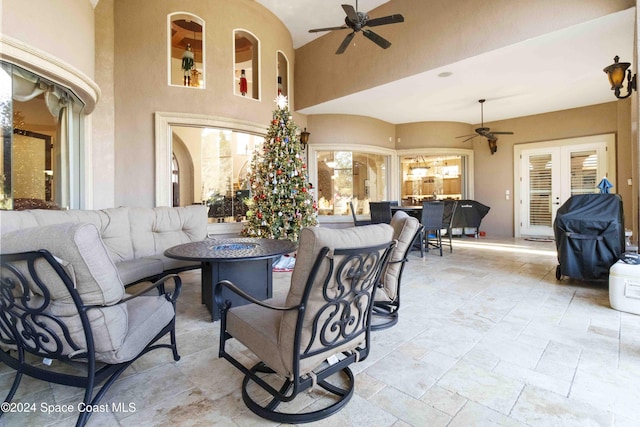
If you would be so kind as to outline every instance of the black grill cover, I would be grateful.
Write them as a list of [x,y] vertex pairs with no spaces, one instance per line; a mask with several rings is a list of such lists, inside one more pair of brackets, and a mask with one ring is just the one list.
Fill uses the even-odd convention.
[[610,267],[616,262],[625,249],[624,222],[622,200],[618,194],[585,194],[572,196],[558,209],[554,225],[554,231],[560,271],[561,275],[583,280],[600,280],[608,277]]
[[452,228],[459,228],[463,227],[474,228],[479,228],[482,220],[486,216],[490,209],[491,208],[475,200],[459,200],[456,204],[453,216]]

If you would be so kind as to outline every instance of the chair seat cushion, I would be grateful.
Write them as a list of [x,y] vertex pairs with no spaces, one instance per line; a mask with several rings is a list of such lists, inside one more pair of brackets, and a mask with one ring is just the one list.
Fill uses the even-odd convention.
[[[272,310],[250,304],[231,308],[227,313],[227,321],[226,326],[229,333],[242,343],[250,343],[251,349],[265,364],[278,373],[287,373],[290,377],[290,368],[291,362],[287,363],[283,362],[279,341],[279,332],[283,311]],[[285,306],[285,296],[279,296],[264,301],[265,303],[277,306]],[[290,352],[289,358],[293,357]]]
[[97,355],[98,360],[108,363],[119,363],[131,360],[142,352],[142,351],[162,330],[166,326],[175,318],[175,310],[173,304],[163,295],[157,295],[155,296],[139,296],[126,302],[128,314],[128,326],[126,335],[120,347],[112,352]]

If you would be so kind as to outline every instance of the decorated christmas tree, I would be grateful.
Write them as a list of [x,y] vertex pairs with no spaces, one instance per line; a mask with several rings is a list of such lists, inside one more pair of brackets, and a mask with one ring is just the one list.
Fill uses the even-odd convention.
[[297,127],[291,117],[285,96],[279,95],[276,100],[277,104],[263,145],[254,152],[249,173],[249,179],[252,197],[247,214],[247,222],[243,232],[243,236],[297,241],[302,227],[317,225],[317,208],[310,190],[312,185],[308,182],[307,169]]

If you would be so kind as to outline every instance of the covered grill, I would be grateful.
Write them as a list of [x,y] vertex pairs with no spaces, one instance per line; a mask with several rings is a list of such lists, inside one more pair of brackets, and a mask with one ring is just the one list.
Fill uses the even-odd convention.
[[571,196],[558,210],[554,224],[554,231],[559,264],[556,270],[556,277],[559,281],[564,276],[584,280],[598,280],[607,279],[610,267],[616,262],[625,249],[624,222],[622,200],[618,194],[585,194]]

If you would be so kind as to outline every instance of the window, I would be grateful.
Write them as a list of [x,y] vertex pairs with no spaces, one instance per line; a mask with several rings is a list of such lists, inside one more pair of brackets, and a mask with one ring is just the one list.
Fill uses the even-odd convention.
[[586,151],[576,151],[570,153],[571,175],[571,195],[593,193],[598,183],[598,158],[596,150],[588,150]]
[[0,115],[3,127],[3,145],[0,151],[0,209],[67,208],[81,208],[81,203],[83,166],[80,140],[82,132],[81,112],[85,106],[71,91],[40,76],[16,66],[3,62],[0,74]]
[[466,157],[461,155],[448,155],[424,156],[419,154],[401,156],[402,189],[401,194],[403,205],[421,205],[422,201],[450,199],[461,199],[465,198],[464,185],[465,180],[464,174]]
[[382,154],[376,154],[354,151],[317,151],[317,194],[319,215],[350,215],[349,202],[352,202],[357,214],[369,214],[368,202],[373,201],[387,200],[387,172],[390,156]]
[[260,99],[259,93],[259,63],[260,51],[259,42],[254,35],[244,30],[234,30],[234,94],[254,99]]
[[183,13],[177,13],[168,15],[169,27],[168,33],[169,85],[197,88],[204,88],[205,81],[204,66],[204,21],[198,17],[194,15]]
[[[223,128],[172,126],[173,157],[175,164],[185,164],[192,163],[194,166],[192,170],[193,177],[181,177],[183,167],[177,172],[181,175],[173,178],[174,182],[179,181],[193,182],[192,188],[180,193],[179,204],[183,206],[195,203],[208,205],[210,222],[239,222],[245,220],[250,194],[248,175],[250,161],[256,147],[260,147],[263,141],[263,136]],[[173,201],[176,201],[176,189],[180,186],[174,185]],[[182,145],[187,150],[179,150]]]

